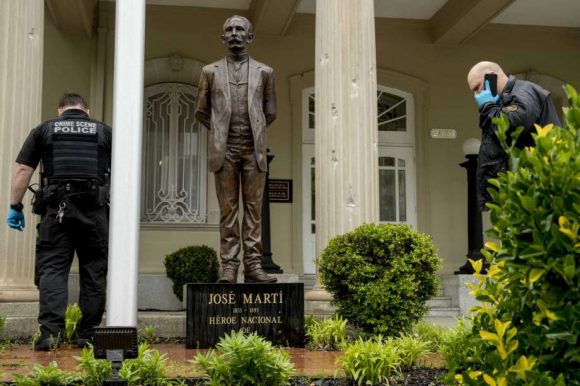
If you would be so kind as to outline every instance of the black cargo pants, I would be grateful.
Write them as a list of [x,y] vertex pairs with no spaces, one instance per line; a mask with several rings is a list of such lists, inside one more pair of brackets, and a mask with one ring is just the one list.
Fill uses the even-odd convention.
[[68,278],[75,251],[78,256],[80,283],[79,306],[82,312],[82,318],[77,327],[77,335],[81,338],[88,338],[93,335],[93,331],[101,322],[105,307],[106,297],[106,282],[108,263],[108,239],[109,217],[107,205],[101,206],[97,205],[94,199],[77,196],[73,198],[60,200],[66,204],[63,210],[62,222],[58,218],[59,203],[50,204],[41,219],[38,229],[38,237],[36,249],[36,282],[40,295],[38,320],[40,324],[41,340],[51,335],[55,337],[63,334],[65,323],[64,317],[68,301]]

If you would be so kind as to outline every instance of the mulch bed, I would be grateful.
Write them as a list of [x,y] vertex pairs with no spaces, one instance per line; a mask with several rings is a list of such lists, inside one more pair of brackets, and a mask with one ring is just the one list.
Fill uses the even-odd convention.
[[[429,368],[414,368],[402,374],[402,378],[394,378],[390,380],[388,386],[442,386],[446,385],[438,380],[447,373],[445,369]],[[317,378],[295,377],[290,379],[288,386],[353,386],[356,384],[344,378]],[[191,378],[186,380],[186,384],[197,386],[204,385],[204,380],[200,378]],[[386,383],[376,386],[387,385]]]

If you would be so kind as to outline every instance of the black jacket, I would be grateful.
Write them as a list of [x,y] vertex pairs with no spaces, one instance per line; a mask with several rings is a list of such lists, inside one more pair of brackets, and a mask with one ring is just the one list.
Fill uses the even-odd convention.
[[482,131],[482,138],[479,152],[477,176],[478,192],[478,202],[480,210],[485,210],[485,203],[490,201],[491,197],[487,191],[489,185],[487,180],[496,177],[499,172],[507,169],[508,162],[508,156],[502,148],[496,135],[497,127],[492,123],[492,119],[500,116],[502,112],[507,115],[510,125],[507,140],[511,139],[509,133],[521,126],[525,127],[515,144],[519,148],[535,145],[531,134],[535,132],[534,123],[542,126],[552,123],[559,126],[560,122],[554,106],[549,97],[549,92],[537,85],[528,81],[520,80],[511,75],[497,103],[488,103],[480,108],[480,127]]

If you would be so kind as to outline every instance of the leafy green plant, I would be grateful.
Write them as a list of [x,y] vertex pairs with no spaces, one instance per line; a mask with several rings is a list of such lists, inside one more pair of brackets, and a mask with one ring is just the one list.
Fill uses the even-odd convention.
[[[33,349],[39,340],[41,336],[40,328],[38,328],[36,332],[32,335],[31,340],[31,344]],[[50,351],[55,351],[58,347],[58,343],[60,340],[60,335],[59,335],[55,337],[54,338],[53,336],[54,340],[51,346]]]
[[[172,385],[183,384],[180,382],[166,378],[167,358],[166,354],[161,354],[158,350],[149,348],[147,344],[144,343],[139,345],[138,356],[136,359],[128,359],[123,362],[119,375],[131,385],[152,386]],[[111,379],[112,375],[112,366],[110,362],[106,360],[98,360],[94,358],[94,352],[92,347],[87,347],[82,350],[80,357],[74,357],[79,363],[76,368],[81,371],[80,380],[83,385],[90,386],[95,386],[102,385],[104,381]]]
[[313,349],[336,350],[346,341],[347,335],[347,320],[344,319],[337,315],[334,317],[320,320],[315,318],[307,323],[306,334],[310,341],[310,345]]
[[76,328],[78,323],[82,317],[82,313],[77,303],[69,304],[65,312],[65,327],[63,335],[64,342],[72,342],[76,336]]
[[82,371],[80,376],[82,384],[86,386],[98,386],[103,384],[103,382],[110,379],[112,375],[112,369],[111,362],[104,360],[98,360],[94,358],[93,346],[89,346],[82,349],[80,357],[76,356],[74,357],[79,363],[75,368]]
[[36,342],[37,342],[40,337],[41,333],[39,328],[37,328],[37,330],[31,337],[31,341],[30,343],[33,348]]
[[155,328],[152,326],[146,326],[142,331],[140,334],[140,342],[149,344],[153,344],[156,343],[157,339],[155,336]]
[[166,256],[164,261],[167,277],[171,279],[173,283],[173,291],[179,300],[183,300],[183,285],[189,283],[212,283],[217,281],[219,268],[219,262],[215,250],[205,245],[199,246],[191,246],[180,249]]
[[473,293],[482,304],[474,308],[473,334],[484,341],[480,354],[467,370],[456,377],[457,381],[471,385],[485,383],[501,385],[579,385],[578,369],[580,365],[580,306],[580,235],[580,99],[574,89],[568,85],[569,108],[564,109],[567,126],[562,128],[552,126],[536,127],[537,134],[533,134],[535,147],[518,149],[507,144],[509,122],[505,116],[495,121],[498,128],[498,136],[510,158],[509,170],[490,181],[494,188],[490,189],[493,202],[489,204],[492,229],[488,234],[500,243],[487,242],[485,254],[490,266],[486,275],[481,274],[481,262],[473,262],[479,282],[472,286]]
[[384,383],[389,383],[389,378],[400,375],[400,370],[402,362],[400,354],[396,346],[390,341],[384,339],[380,335],[366,340],[362,338],[343,346],[343,356],[337,359],[337,363],[341,365],[347,377],[358,385],[378,385]]
[[442,335],[439,350],[446,362],[450,373],[446,379],[452,385],[455,379],[455,374],[468,369],[470,365],[479,354],[484,343],[479,337],[472,334],[472,326],[470,321],[464,318],[459,318],[455,324]]
[[318,261],[321,281],[332,295],[338,314],[367,333],[393,336],[410,331],[412,327],[427,311],[426,301],[437,293],[439,283],[436,273],[440,263],[429,236],[419,233],[407,225],[381,224],[365,224],[352,231],[331,239]]
[[56,386],[71,385],[78,382],[78,378],[73,374],[67,372],[60,369],[55,361],[51,361],[47,366],[37,365],[39,364],[34,365],[29,375],[25,376],[17,374],[14,375],[14,381],[16,386]]
[[438,352],[441,344],[446,333],[446,328],[422,320],[415,324],[412,330],[414,335],[424,342],[428,342],[428,347],[430,351],[434,352]]
[[[10,342],[4,339],[0,339],[0,352],[4,351],[6,349],[10,346]],[[4,317],[0,316],[0,338],[3,337],[3,331],[5,327],[5,323],[6,319]]]
[[206,354],[199,353],[192,362],[203,371],[208,385],[212,386],[225,385],[235,385],[239,386],[262,385],[274,386],[285,385],[294,369],[288,353],[284,350],[273,348],[271,343],[258,336],[255,332],[249,335],[245,335],[241,332],[232,331],[221,339],[216,346],[216,350],[209,350]]
[[149,348],[149,344],[143,343],[139,345],[137,358],[125,360],[118,374],[130,384],[145,386],[152,386],[171,385],[176,383],[166,377],[166,370],[167,354],[161,354],[158,350]]
[[417,337],[410,335],[403,335],[396,338],[390,338],[392,343],[396,348],[400,356],[402,365],[406,367],[411,367],[417,364],[420,359],[431,352],[429,348],[430,342],[421,340]]

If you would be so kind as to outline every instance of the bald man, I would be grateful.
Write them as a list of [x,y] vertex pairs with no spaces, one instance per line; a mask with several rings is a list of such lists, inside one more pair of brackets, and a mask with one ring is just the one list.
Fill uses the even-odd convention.
[[[479,109],[480,119],[480,127],[482,131],[482,139],[479,152],[477,177],[478,189],[478,203],[481,211],[486,210],[485,203],[490,201],[491,197],[487,191],[488,179],[496,177],[499,172],[507,169],[508,156],[502,148],[496,135],[497,128],[492,124],[492,119],[499,116],[503,113],[507,115],[510,125],[508,135],[518,127],[523,126],[524,130],[518,138],[515,145],[519,148],[523,148],[527,146],[535,146],[531,134],[534,130],[534,123],[542,126],[552,123],[559,126],[560,122],[554,106],[549,97],[549,92],[532,82],[516,79],[512,74],[508,77],[500,66],[496,63],[488,61],[482,61],[473,66],[467,76],[467,83],[474,96]],[[489,82],[483,80],[486,74],[497,74],[497,95],[493,95]]]

